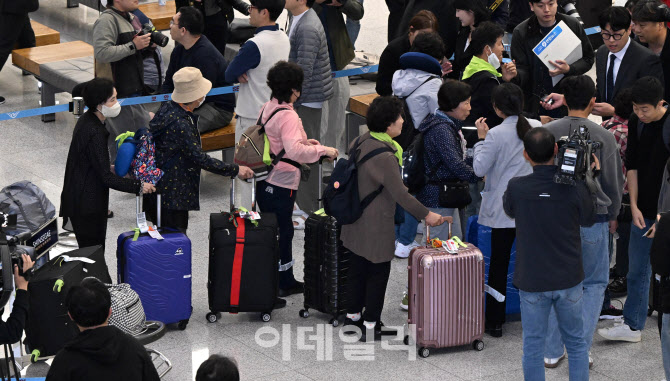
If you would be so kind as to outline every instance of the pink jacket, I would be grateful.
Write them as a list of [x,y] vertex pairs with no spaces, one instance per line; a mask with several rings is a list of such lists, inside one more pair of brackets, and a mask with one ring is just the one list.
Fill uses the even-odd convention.
[[[289,110],[278,112],[264,127],[270,143],[270,152],[276,155],[283,149],[287,150],[284,158],[301,163],[315,163],[320,157],[325,155],[325,147],[321,145],[312,145],[307,142],[307,137],[300,118],[293,108],[293,104],[279,103],[277,99],[273,98],[265,104],[262,110],[263,117],[261,122],[265,122],[276,108],[288,108]],[[286,162],[279,162],[270,173],[266,181],[276,186],[294,190],[298,189],[301,177],[299,169]]]

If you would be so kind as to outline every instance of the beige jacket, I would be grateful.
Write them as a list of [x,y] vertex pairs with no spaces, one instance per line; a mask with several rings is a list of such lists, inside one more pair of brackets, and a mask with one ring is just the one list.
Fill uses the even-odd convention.
[[[383,185],[383,190],[364,211],[360,219],[352,224],[342,226],[341,238],[344,246],[356,254],[374,263],[390,262],[394,256],[394,242],[395,238],[394,217],[397,203],[419,220],[425,218],[429,211],[422,204],[409,194],[402,181],[398,164],[398,160],[392,152],[385,152],[370,159],[358,168],[358,186],[361,199]],[[368,132],[360,137],[361,141],[359,158],[375,149],[392,144],[379,141],[371,137]]]

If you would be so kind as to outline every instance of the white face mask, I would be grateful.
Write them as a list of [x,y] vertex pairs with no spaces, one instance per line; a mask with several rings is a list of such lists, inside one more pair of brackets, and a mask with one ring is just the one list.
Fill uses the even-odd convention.
[[206,97],[205,95],[202,100],[203,101],[200,101],[197,107],[196,108],[196,109],[200,107],[204,104]]
[[99,110],[105,118],[113,118],[119,115],[121,110],[121,106],[120,103],[116,102],[112,107],[109,107],[103,104],[101,109]]
[[492,50],[489,46],[487,46],[491,51],[487,58],[489,64],[491,64],[496,70],[500,68],[501,64],[499,59],[498,57]]

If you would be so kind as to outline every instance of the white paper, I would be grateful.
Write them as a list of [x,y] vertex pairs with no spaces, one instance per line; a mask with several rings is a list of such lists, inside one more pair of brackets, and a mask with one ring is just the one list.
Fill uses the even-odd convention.
[[[548,61],[564,60],[570,65],[582,58],[582,48],[580,39],[562,20],[533,48],[533,51],[549,70],[557,69]],[[562,79],[564,75],[559,75],[551,78],[554,86]]]

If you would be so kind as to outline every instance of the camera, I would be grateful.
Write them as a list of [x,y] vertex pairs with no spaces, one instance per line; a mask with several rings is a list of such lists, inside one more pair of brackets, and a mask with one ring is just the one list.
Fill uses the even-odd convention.
[[0,258],[0,263],[3,269],[8,264],[11,273],[13,273],[14,264],[18,266],[19,275],[28,279],[32,272],[24,274],[23,269],[23,260],[22,255],[26,254],[33,258],[35,257],[35,247],[23,245],[18,244],[30,238],[31,232],[26,232],[13,236],[5,236],[4,228],[16,223],[16,215],[10,215],[0,212],[0,234],[2,234],[6,242],[7,250],[2,250],[2,254]]
[[142,29],[137,34],[140,35],[150,34],[151,38],[149,40],[159,46],[164,47],[168,44],[169,38],[156,30],[156,28],[150,23],[144,23]]
[[559,148],[557,157],[558,165],[558,170],[554,177],[554,182],[561,184],[576,185],[577,181],[584,181],[587,173],[591,164],[591,155],[601,148],[601,142],[592,141],[587,127],[582,125],[575,130],[570,132],[570,135],[566,138],[561,138],[557,144]]

